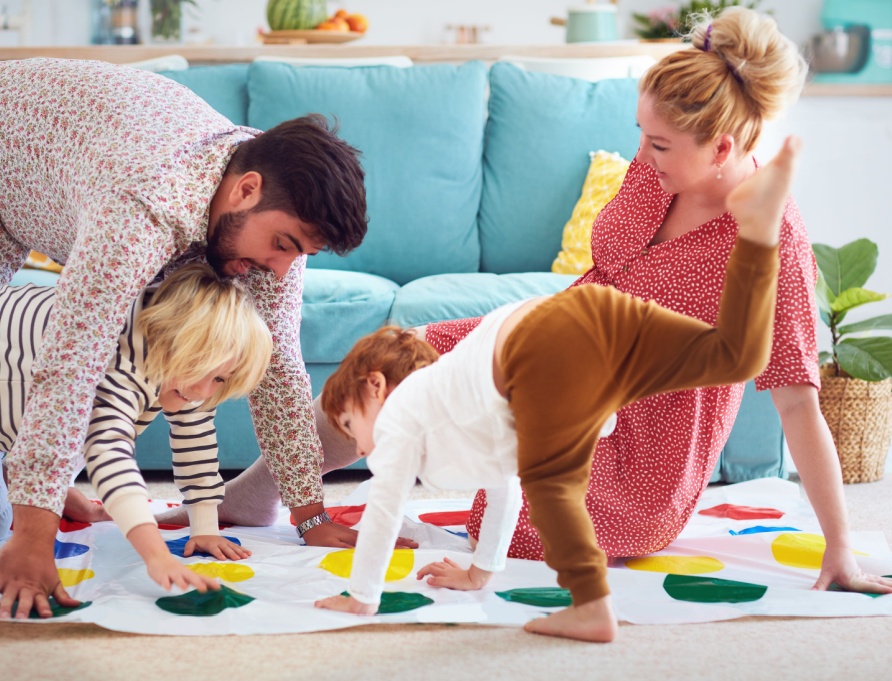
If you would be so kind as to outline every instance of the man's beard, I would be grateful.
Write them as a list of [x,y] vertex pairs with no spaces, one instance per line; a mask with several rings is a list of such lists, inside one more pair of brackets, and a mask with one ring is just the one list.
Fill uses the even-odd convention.
[[223,270],[227,262],[239,259],[239,256],[235,249],[237,238],[244,227],[249,211],[225,212],[219,217],[208,240],[206,255],[207,262],[219,276],[225,277],[230,276]]

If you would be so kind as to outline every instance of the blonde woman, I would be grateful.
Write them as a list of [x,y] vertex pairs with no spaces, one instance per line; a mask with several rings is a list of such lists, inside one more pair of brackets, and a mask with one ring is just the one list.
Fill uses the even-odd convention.
[[[161,536],[147,503],[148,493],[134,457],[134,439],[162,412],[170,425],[174,478],[184,496],[192,535],[184,552],[205,551],[220,559],[241,559],[251,553],[219,535],[216,507],[223,498],[224,484],[218,470],[216,432],[213,425],[215,407],[224,400],[246,395],[259,383],[269,364],[272,347],[270,331],[255,310],[248,294],[235,280],[221,280],[208,265],[194,263],[178,269],[159,286],[148,287],[132,305],[113,356],[96,391],[83,452],[87,474],[109,514],[146,563],[149,576],[164,588],[194,586],[200,591],[219,588],[217,582],[194,573],[172,556]],[[0,451],[10,451],[14,443],[31,388],[31,367],[53,307],[55,292],[51,287],[0,287],[0,329],[9,341],[8,350],[0,355]]]

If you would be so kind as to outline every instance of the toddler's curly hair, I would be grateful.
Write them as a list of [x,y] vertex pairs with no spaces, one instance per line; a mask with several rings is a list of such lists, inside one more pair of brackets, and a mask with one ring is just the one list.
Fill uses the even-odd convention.
[[365,386],[369,375],[375,371],[381,372],[386,379],[389,393],[411,373],[435,362],[440,355],[433,347],[410,330],[405,330],[398,326],[392,325],[383,327],[359,340],[342,361],[336,371],[328,378],[322,393],[321,406],[332,425],[346,435],[338,420],[348,405],[357,405],[364,414]]

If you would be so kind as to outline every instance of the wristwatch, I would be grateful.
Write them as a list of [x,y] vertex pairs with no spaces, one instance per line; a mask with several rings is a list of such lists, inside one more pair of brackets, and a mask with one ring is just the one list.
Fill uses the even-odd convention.
[[322,524],[332,522],[331,517],[324,511],[316,516],[311,517],[297,525],[296,530],[299,537],[303,538],[304,534],[310,530]]

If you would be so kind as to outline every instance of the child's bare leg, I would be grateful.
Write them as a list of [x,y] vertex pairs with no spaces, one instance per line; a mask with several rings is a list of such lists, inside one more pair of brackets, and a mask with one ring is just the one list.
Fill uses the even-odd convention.
[[787,137],[782,148],[770,163],[761,168],[732,191],[727,198],[727,207],[739,224],[739,236],[763,245],[772,246],[778,242],[780,226],[785,205],[790,192],[796,163],[802,144],[798,138]]
[[112,520],[111,516],[107,513],[102,505],[94,503],[91,501],[75,487],[69,487],[66,498],[63,510],[63,515],[71,520],[90,523],[108,521]]
[[577,606],[577,604],[546,617],[530,621],[523,627],[527,631],[533,633],[593,642],[612,642],[618,633],[618,626],[613,610],[610,595]]

